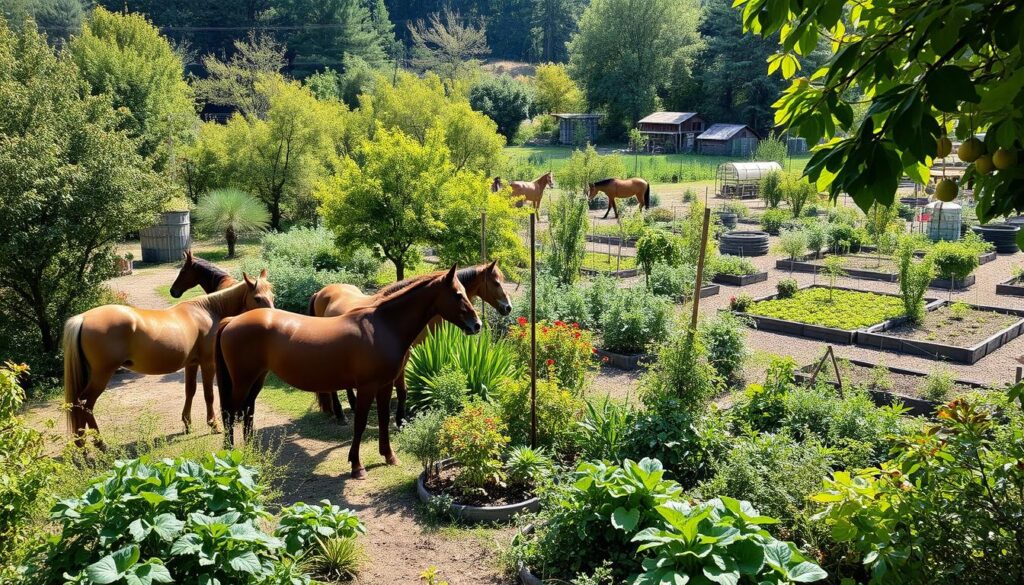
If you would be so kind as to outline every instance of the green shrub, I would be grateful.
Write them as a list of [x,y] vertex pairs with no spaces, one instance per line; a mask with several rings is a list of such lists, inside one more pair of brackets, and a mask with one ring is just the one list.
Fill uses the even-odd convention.
[[589,224],[587,198],[567,191],[555,199],[549,207],[549,231],[551,243],[550,251],[544,256],[548,270],[560,284],[571,285],[578,280],[583,263],[585,252],[585,236]]
[[310,505],[300,502],[281,509],[277,528],[274,532],[274,536],[282,540],[286,552],[295,559],[311,554],[315,554],[320,540],[332,538],[354,539],[355,537],[366,533],[366,527],[351,510],[338,507],[325,499],[318,505]]
[[862,246],[862,239],[861,235],[853,225],[842,222],[828,224],[826,235],[826,243],[829,251],[834,254],[838,254],[855,253],[859,252]]
[[672,303],[663,297],[656,296],[643,288],[623,289],[606,307],[601,321],[602,339],[602,348],[608,351],[624,354],[643,354],[668,337],[672,312]]
[[925,294],[934,275],[934,266],[931,258],[927,255],[921,261],[917,261],[914,254],[915,248],[914,241],[909,238],[903,238],[898,245],[896,259],[898,267],[900,294],[904,309],[904,314],[913,322],[917,323],[923,319],[925,305],[923,299]]
[[776,286],[778,297],[779,298],[785,299],[793,297],[799,289],[799,284],[797,280],[793,278],[786,278],[779,281]]
[[[546,373],[556,379],[559,386],[576,395],[581,394],[586,383],[588,374],[595,366],[593,359],[594,350],[592,333],[582,328],[576,323],[571,324],[559,321],[553,323],[541,322],[536,323],[536,362],[538,370],[538,377]],[[530,325],[525,318],[520,318],[514,326],[509,330],[508,339],[521,370],[529,371],[531,354],[530,337]]]
[[758,268],[747,258],[728,255],[719,255],[712,262],[714,274],[724,274],[738,276],[746,276],[755,274],[759,272]]
[[785,210],[773,208],[764,212],[761,217],[760,222],[761,228],[766,232],[773,235],[777,235],[790,216]]
[[532,488],[549,478],[553,471],[553,462],[547,455],[543,448],[533,449],[523,446],[519,446],[512,449],[509,453],[505,464],[505,468],[510,484]]
[[678,265],[681,259],[681,243],[678,237],[662,229],[647,229],[638,240],[636,246],[636,260],[646,274],[650,274],[655,264],[666,264],[672,266]]
[[425,408],[436,409],[450,415],[460,410],[467,395],[468,378],[463,372],[450,363],[428,381],[430,391],[426,401]]
[[[580,417],[584,407],[583,401],[570,392],[559,387],[556,377],[538,375],[536,392],[537,432],[537,446],[550,449],[553,453],[568,456],[577,451],[576,440],[576,423]],[[511,444],[517,446],[530,445],[531,412],[530,387],[528,378],[520,378],[505,385],[498,399],[497,406],[502,418],[507,424]]]
[[667,264],[659,263],[654,265],[647,278],[648,287],[653,294],[675,300],[692,298],[694,284],[696,280],[696,267],[689,264],[682,264],[678,266],[671,266]]
[[788,230],[783,230],[780,235],[779,249],[787,255],[792,260],[800,260],[807,253],[808,247],[808,235],[803,229],[790,229]]
[[18,383],[18,376],[26,371],[26,366],[16,366],[10,363],[0,366],[0,503],[0,582],[13,582],[32,535],[32,519],[40,510],[47,488],[59,467],[45,452],[45,445],[42,434],[28,427],[18,413],[23,403],[24,393]]
[[408,452],[417,458],[428,476],[434,473],[435,465],[441,458],[441,444],[440,435],[442,426],[447,414],[439,410],[426,410],[419,413],[401,429],[397,436],[397,441],[402,451]]
[[827,230],[825,225],[820,221],[807,221],[804,227],[804,231],[807,237],[807,250],[817,256],[827,243]]
[[747,312],[754,302],[754,299],[748,294],[741,294],[730,298],[729,303],[730,310],[740,312]]
[[239,268],[234,271],[234,277],[241,279],[243,272],[251,275],[258,274],[265,268],[268,272],[268,277],[273,286],[275,308],[307,315],[310,297],[328,284],[340,283],[360,285],[364,282],[361,277],[342,270],[336,271],[321,271],[297,264],[282,258],[244,258]]
[[578,423],[579,429],[578,442],[582,450],[583,458],[590,460],[601,460],[616,461],[621,460],[627,434],[631,428],[632,420],[631,412],[628,406],[618,404],[606,396],[601,403],[599,407],[590,401],[586,401],[586,410]]
[[50,538],[46,562],[39,565],[40,577],[48,582],[66,574],[77,583],[97,583],[198,582],[266,583],[288,575],[292,583],[310,582],[288,559],[293,552],[279,539],[260,530],[259,525],[271,517],[258,501],[263,487],[257,481],[257,471],[242,464],[241,451],[215,453],[198,462],[185,459],[152,460],[145,458],[118,462],[112,471],[96,480],[80,497],[60,500],[51,510],[51,519],[60,524],[60,533]]
[[726,201],[720,205],[720,211],[726,213],[732,213],[736,214],[738,218],[747,218],[750,214],[750,208],[741,202],[739,201]]
[[503,450],[510,438],[504,434],[508,427],[497,415],[485,411],[482,405],[467,405],[459,414],[446,418],[442,424],[440,437],[443,455],[453,458],[458,467],[455,483],[463,493],[485,492],[488,486],[501,483],[504,479],[503,465],[500,459]]
[[940,241],[931,246],[927,253],[933,263],[939,276],[945,279],[951,279],[955,282],[961,282],[979,266],[978,252],[970,246],[964,245],[958,242]]
[[[537,321],[561,321],[571,323],[578,323],[585,329],[593,330],[597,328],[600,316],[600,309],[603,305],[595,305],[592,299],[592,294],[599,294],[607,287],[606,283],[611,281],[613,291],[617,286],[615,278],[607,276],[597,277],[588,288],[578,284],[570,286],[561,285],[550,275],[542,272],[537,275],[536,306]],[[512,324],[517,318],[529,319],[530,313],[530,286],[528,282],[522,295],[513,302]]]
[[737,316],[730,312],[719,312],[708,318],[703,320],[700,325],[699,333],[703,344],[707,352],[709,362],[722,380],[729,381],[735,380],[741,372],[745,360],[749,353],[745,347],[747,324],[747,319]]
[[764,431],[777,429],[785,414],[785,397],[794,384],[796,364],[791,358],[773,358],[767,369],[764,384],[754,383],[747,386],[742,396],[731,412],[734,423],[742,430]]
[[955,381],[953,375],[950,371],[943,369],[934,369],[927,376],[921,388],[922,395],[928,400],[935,402],[945,402],[954,389]]
[[515,352],[506,342],[495,341],[487,329],[476,336],[467,336],[458,327],[443,321],[438,327],[428,334],[426,338],[411,350],[405,372],[410,407],[415,410],[432,407],[434,399],[432,381],[447,368],[458,370],[467,379],[467,393],[469,397],[490,400],[491,394],[499,390],[501,383],[515,373]]
[[690,412],[701,412],[707,404],[723,387],[723,383],[710,361],[700,336],[683,334],[673,336],[658,349],[658,358],[641,379],[641,390],[645,401],[652,404],[666,398],[674,398]]
[[667,397],[656,400],[648,400],[646,408],[635,414],[632,424],[626,433],[621,450],[622,457],[650,456],[664,462],[664,467],[670,472],[672,477],[685,486],[693,486],[713,475],[715,462],[728,450],[728,438],[725,432],[725,420],[715,412],[692,411],[685,402],[673,397]]
[[774,209],[778,207],[783,200],[784,194],[782,186],[784,177],[782,171],[770,171],[761,178],[759,184],[759,192],[761,197],[765,202],[767,207]]
[[297,227],[285,232],[271,232],[263,237],[260,256],[269,260],[282,260],[293,265],[326,272],[344,271],[361,280],[360,285],[373,282],[382,264],[367,248],[360,248],[348,256],[342,255],[335,245],[335,235],[325,228],[311,228]]

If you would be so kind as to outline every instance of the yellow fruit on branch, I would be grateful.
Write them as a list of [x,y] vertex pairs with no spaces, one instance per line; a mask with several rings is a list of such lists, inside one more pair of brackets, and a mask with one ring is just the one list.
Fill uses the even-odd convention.
[[952,143],[948,136],[944,135],[937,140],[937,158],[945,158],[951,153],[952,149]]
[[997,170],[1007,170],[1017,165],[1017,154],[1015,150],[1000,148],[999,147],[992,157],[992,162]]
[[971,137],[963,142],[958,149],[957,153],[961,161],[969,163],[976,161],[979,157],[985,153],[984,145],[980,140],[975,137]]
[[937,183],[934,196],[936,200],[944,202],[951,202],[957,197],[958,189],[957,183],[955,181],[948,179],[943,179]]
[[977,158],[974,163],[976,172],[983,175],[989,175],[995,168],[992,157],[986,154]]

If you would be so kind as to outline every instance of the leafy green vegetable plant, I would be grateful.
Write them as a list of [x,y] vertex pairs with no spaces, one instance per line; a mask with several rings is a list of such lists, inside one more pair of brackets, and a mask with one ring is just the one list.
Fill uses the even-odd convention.
[[310,505],[300,502],[281,510],[278,526],[273,535],[283,541],[286,552],[293,557],[301,557],[315,550],[319,541],[332,538],[352,539],[366,533],[366,527],[351,510],[338,507],[327,500],[322,500],[320,505]]
[[745,312],[755,315],[760,315],[804,323],[848,330],[852,330],[877,324],[904,314],[904,304],[900,297],[891,296],[859,291],[819,288],[799,289],[791,298],[760,301],[753,304]]

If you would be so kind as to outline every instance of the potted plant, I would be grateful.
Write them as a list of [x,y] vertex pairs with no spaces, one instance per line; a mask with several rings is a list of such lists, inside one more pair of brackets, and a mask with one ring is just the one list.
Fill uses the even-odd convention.
[[123,276],[133,274],[133,264],[134,256],[130,251],[122,256],[115,256],[115,271],[117,276]]

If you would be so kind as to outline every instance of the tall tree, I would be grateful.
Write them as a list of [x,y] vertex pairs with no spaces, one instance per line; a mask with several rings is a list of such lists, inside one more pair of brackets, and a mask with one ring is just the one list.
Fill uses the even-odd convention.
[[383,38],[364,0],[280,0],[276,7],[278,23],[295,29],[287,39],[291,60],[291,73],[297,77],[304,77],[327,67],[342,68],[345,54],[357,56],[374,66],[382,65],[386,60],[387,39]]
[[581,18],[578,32],[569,43],[570,67],[573,77],[579,81],[591,106],[607,109],[610,134],[620,137],[642,117],[648,114],[656,107],[658,91],[667,86],[675,63],[689,61],[702,44],[698,30],[700,7],[698,0],[593,0]]
[[138,153],[138,140],[118,128],[118,117],[106,96],[90,96],[89,87],[72,61],[56,57],[43,38],[31,25],[14,34],[0,19],[0,95],[4,95],[4,106],[0,110],[0,214],[5,219],[0,235],[0,348],[10,359],[30,361],[40,375],[52,374],[53,361],[31,359],[43,353],[50,358],[56,358],[61,322],[97,298],[101,283],[112,274],[114,246],[125,234],[148,226],[172,189],[152,170],[152,164]]
[[156,155],[157,166],[163,166],[172,154],[174,146],[190,135],[196,118],[191,89],[184,80],[181,57],[151,23],[142,15],[112,13],[98,6],[86,21],[81,33],[69,42],[70,55],[95,94],[107,94],[116,108],[128,113],[123,117],[121,127],[140,140],[139,149],[144,156]]
[[198,97],[210,104],[232,107],[247,116],[264,117],[269,107],[269,97],[258,88],[260,81],[269,78],[278,76],[285,66],[285,47],[275,41],[273,37],[251,31],[246,40],[239,40],[234,42],[235,53],[227,60],[221,60],[213,55],[208,55],[203,58],[202,62],[207,74],[206,78],[194,78],[193,86]]
[[37,26],[53,44],[60,46],[72,35],[79,31],[85,15],[82,0],[0,0],[0,12],[12,26],[21,27],[29,17],[34,20]]
[[490,53],[486,38],[486,28],[482,20],[474,20],[466,18],[446,7],[441,13],[432,13],[427,21],[419,20],[409,27],[414,53],[414,64],[423,69],[433,71],[446,80],[454,80],[479,66],[479,59]]
[[533,44],[533,56],[541,61],[556,62],[565,61],[568,57],[567,44],[577,29],[577,23],[583,10],[583,0],[532,0],[531,28],[530,33]]
[[483,113],[492,119],[498,126],[499,131],[511,142],[523,121],[527,119],[529,115],[533,99],[531,88],[507,75],[489,76],[473,86],[470,92],[469,99],[473,109]]
[[565,66],[560,64],[548,63],[537,67],[534,82],[536,95],[535,100],[535,108],[542,113],[570,113],[583,111],[586,107],[586,102],[582,92],[569,75]]

